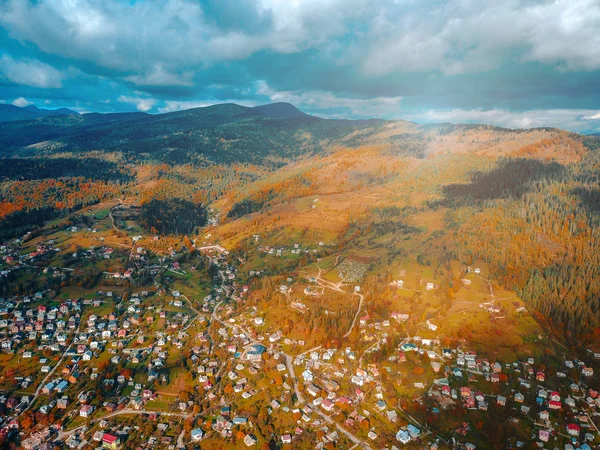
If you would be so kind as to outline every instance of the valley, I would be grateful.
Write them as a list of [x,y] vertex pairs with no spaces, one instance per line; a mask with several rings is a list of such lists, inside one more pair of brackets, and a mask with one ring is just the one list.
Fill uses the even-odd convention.
[[317,119],[287,106],[248,108],[236,105],[219,105],[167,114],[57,116],[1,123],[0,246],[1,439],[32,449],[47,441],[61,448],[356,448],[529,448],[537,443],[590,449],[600,444],[600,358],[599,139],[551,128],[512,130],[483,125],[423,125],[402,121],[352,121]]

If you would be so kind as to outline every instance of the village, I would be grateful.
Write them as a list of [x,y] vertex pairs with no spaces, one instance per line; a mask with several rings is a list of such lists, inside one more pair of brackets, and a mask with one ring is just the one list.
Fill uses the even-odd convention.
[[[387,316],[369,314],[369,298],[360,291],[365,265],[347,260],[333,268],[333,278],[326,279],[317,256],[326,246],[322,241],[313,249],[297,243],[288,247],[263,245],[257,235],[253,237],[259,258],[280,258],[299,254],[317,255],[310,276],[283,277],[277,290],[293,312],[304,314],[330,290],[349,296],[357,309],[348,331],[338,330],[344,337],[356,332],[359,339],[336,348],[322,344],[310,348],[303,339],[286,335],[265,311],[249,304],[250,281],[263,275],[259,268],[241,275],[235,258],[207,235],[190,249],[169,250],[161,255],[143,247],[154,238],[134,236],[131,243],[118,245],[105,242],[65,255],[56,240],[42,239],[32,249],[27,236],[2,244],[2,277],[13,280],[42,275],[47,281],[47,289],[6,296],[0,300],[0,344],[4,369],[0,377],[1,438],[5,441],[18,441],[24,449],[71,448],[245,448],[269,444],[279,448],[464,448],[470,450],[483,447],[477,431],[500,418],[520,429],[501,444],[508,448],[524,448],[534,441],[541,448],[591,449],[600,443],[600,397],[598,393],[599,353],[589,351],[585,359],[565,357],[553,367],[531,357],[510,361],[495,360],[472,349],[466,340],[445,346],[442,321],[431,318],[419,324],[419,335],[409,335],[406,324],[412,316],[406,311],[388,311]],[[107,264],[88,284],[80,279],[89,260]],[[494,318],[502,318],[505,311],[492,300],[478,307]],[[479,268],[469,269],[462,283],[467,286],[480,274]],[[436,283],[425,280],[414,291],[435,292]],[[94,230],[69,227],[64,233],[94,235]],[[391,289],[408,289],[402,279],[392,280]],[[69,288],[76,281],[89,288]],[[523,308],[517,308],[515,314],[528,314]],[[189,250],[199,255],[189,260]],[[450,426],[452,433],[439,431]]]

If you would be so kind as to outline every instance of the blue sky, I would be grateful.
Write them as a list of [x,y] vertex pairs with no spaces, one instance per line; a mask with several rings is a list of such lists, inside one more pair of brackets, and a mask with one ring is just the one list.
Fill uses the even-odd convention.
[[68,107],[83,112],[141,111],[159,113],[224,102],[233,102],[248,106],[277,101],[289,101],[308,113],[330,118],[394,118],[428,122],[479,122],[511,127],[557,126],[580,132],[600,131],[600,1],[594,0],[225,0],[5,0],[0,3],[0,102],[51,108]]

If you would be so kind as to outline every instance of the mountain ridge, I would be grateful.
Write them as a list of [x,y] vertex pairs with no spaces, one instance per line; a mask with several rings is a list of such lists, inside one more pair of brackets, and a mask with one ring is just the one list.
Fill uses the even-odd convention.
[[41,109],[33,105],[29,105],[24,107],[19,107],[14,105],[0,104],[0,122],[8,122],[24,120],[36,120],[36,119],[50,116],[69,115],[79,115],[79,113],[66,108],[60,108],[55,110]]
[[292,104],[285,102],[274,102],[276,103],[271,103],[254,107],[252,109],[260,112],[270,117],[282,119],[299,118],[309,118],[317,120],[324,120],[322,119],[305,113],[297,108]]
[[[300,156],[333,151],[341,147],[384,146],[397,154],[422,158],[432,153],[474,151],[474,146],[466,144],[465,138],[480,143],[479,154],[512,155],[524,146],[530,146],[544,138],[554,139],[558,135],[581,136],[553,128],[540,128],[525,130],[513,130],[490,125],[464,124],[420,124],[403,120],[370,119],[362,120],[323,119],[306,114],[288,103],[278,103],[249,108],[231,102],[159,114],[149,114],[141,112],[69,115],[54,114],[32,120],[25,120],[0,123],[0,157],[31,156],[56,152],[117,151],[139,158],[164,161],[228,163],[237,162],[265,165],[282,165]],[[537,154],[567,160],[577,158],[577,152],[567,143],[567,156],[561,154],[560,145],[548,150],[542,145],[526,149],[527,154]]]

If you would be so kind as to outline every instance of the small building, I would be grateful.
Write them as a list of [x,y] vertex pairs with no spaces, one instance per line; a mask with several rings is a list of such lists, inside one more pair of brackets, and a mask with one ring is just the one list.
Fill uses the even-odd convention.
[[254,445],[257,443],[257,439],[253,436],[249,434],[247,434],[244,438],[243,440],[246,445],[247,446],[249,447]]
[[204,434],[203,430],[200,428],[196,428],[192,430],[191,431],[191,439],[196,442],[201,440],[203,438]]
[[112,449],[116,449],[120,444],[120,438],[117,436],[109,433],[105,433],[102,437],[102,444],[103,448]]

